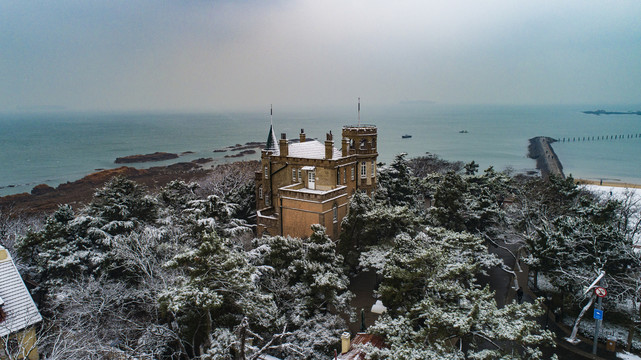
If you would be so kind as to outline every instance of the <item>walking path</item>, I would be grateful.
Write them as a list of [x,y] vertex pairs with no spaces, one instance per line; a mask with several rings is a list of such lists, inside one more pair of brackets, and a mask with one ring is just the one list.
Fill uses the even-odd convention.
[[[610,352],[605,349],[605,345],[600,343],[598,345],[597,355],[591,354],[593,344],[592,340],[579,335],[577,337],[582,341],[575,345],[570,344],[564,339],[571,334],[571,329],[562,324],[557,323],[553,311],[547,308],[548,304],[543,304],[546,311],[545,315],[540,320],[540,325],[551,330],[556,334],[556,349],[544,349],[548,355],[556,354],[561,359],[617,359],[615,352]],[[533,303],[538,296],[530,289],[528,279],[529,271],[527,265],[521,263],[521,271],[519,271],[512,256],[506,251],[502,249],[490,247],[490,251],[499,255],[516,274],[519,285],[523,291],[522,301]],[[496,301],[499,305],[517,301],[517,291],[512,285],[512,277],[504,286],[494,287],[492,280],[490,283],[492,287],[497,293],[496,297],[503,297],[502,302]],[[507,245],[514,254],[516,249],[513,250],[514,245]],[[590,321],[590,319],[584,318],[583,321]]]

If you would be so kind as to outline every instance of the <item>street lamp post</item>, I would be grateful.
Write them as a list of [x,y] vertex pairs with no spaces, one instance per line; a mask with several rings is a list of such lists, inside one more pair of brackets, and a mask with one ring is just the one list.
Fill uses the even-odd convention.
[[548,329],[549,323],[549,315],[550,309],[552,302],[552,296],[551,294],[547,294],[546,299],[546,309],[547,307],[546,314],[546,323],[545,328]]

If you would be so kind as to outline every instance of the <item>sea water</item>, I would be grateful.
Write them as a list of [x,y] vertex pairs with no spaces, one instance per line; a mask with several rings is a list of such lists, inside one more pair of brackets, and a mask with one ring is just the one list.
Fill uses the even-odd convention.
[[[129,165],[139,167],[158,166],[201,158],[215,158],[214,164],[240,160],[236,158],[223,158],[233,152],[214,153],[213,150],[251,141],[265,141],[271,120],[278,135],[285,132],[289,139],[297,139],[301,128],[305,129],[308,138],[316,138],[322,142],[330,129],[335,135],[335,146],[340,147],[340,132],[343,125],[362,123],[377,125],[379,161],[389,163],[397,153],[406,152],[410,158],[431,153],[451,161],[478,162],[482,170],[491,166],[498,170],[510,168],[521,173],[535,169],[535,161],[527,157],[528,139],[539,135],[571,140],[552,144],[563,165],[565,174],[592,179],[613,179],[625,182],[641,183],[641,115],[588,115],[581,111],[596,109],[589,106],[494,106],[482,105],[458,106],[420,103],[389,106],[364,107],[359,117],[355,108],[313,109],[302,111],[277,110],[271,119],[268,112],[206,113],[68,113],[64,112],[42,113],[0,113],[0,195],[28,192],[36,185],[43,183],[53,186],[78,179],[97,170],[119,167],[114,162],[117,157],[158,152],[185,153],[177,160]],[[616,135],[624,138],[614,140],[576,141],[580,139]],[[609,106],[608,110],[640,110],[641,105]],[[257,159],[259,155],[255,154],[239,159]]]

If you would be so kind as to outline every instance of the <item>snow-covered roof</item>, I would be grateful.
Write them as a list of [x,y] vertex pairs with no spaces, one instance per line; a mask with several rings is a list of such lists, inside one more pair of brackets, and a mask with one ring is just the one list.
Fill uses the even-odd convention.
[[43,319],[42,318],[17,269],[9,253],[4,247],[0,246],[0,297],[4,302],[2,309],[6,315],[6,319],[0,323],[0,336],[4,336],[19,331],[39,322]]
[[[312,159],[325,159],[325,145],[317,140],[312,140],[298,143],[289,144],[288,152],[290,157]],[[335,159],[342,157],[341,151],[333,147],[333,153],[332,158]]]

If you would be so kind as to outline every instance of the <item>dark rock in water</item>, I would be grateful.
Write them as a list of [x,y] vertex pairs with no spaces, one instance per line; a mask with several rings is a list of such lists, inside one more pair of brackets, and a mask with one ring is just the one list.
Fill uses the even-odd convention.
[[182,152],[181,155],[195,154],[194,153],[193,151],[184,151],[186,152]]
[[212,152],[216,153],[227,152],[227,149],[217,149]]
[[167,170],[173,171],[186,172],[200,167],[196,164],[191,162],[181,162],[179,163],[173,164],[166,167]]
[[245,155],[255,154],[257,152],[254,150],[244,150],[239,153],[231,155],[226,155],[225,158],[234,158],[241,157]]
[[31,192],[32,195],[41,195],[49,193],[55,191],[55,188],[52,187],[46,184],[39,184],[32,189]]
[[163,152],[157,152],[152,154],[138,155],[134,155],[117,158],[114,162],[118,164],[123,163],[136,163],[143,162],[160,161],[174,159],[180,157],[176,154]]
[[200,158],[198,159],[193,160],[190,162],[197,164],[204,164],[213,161],[213,158]]

